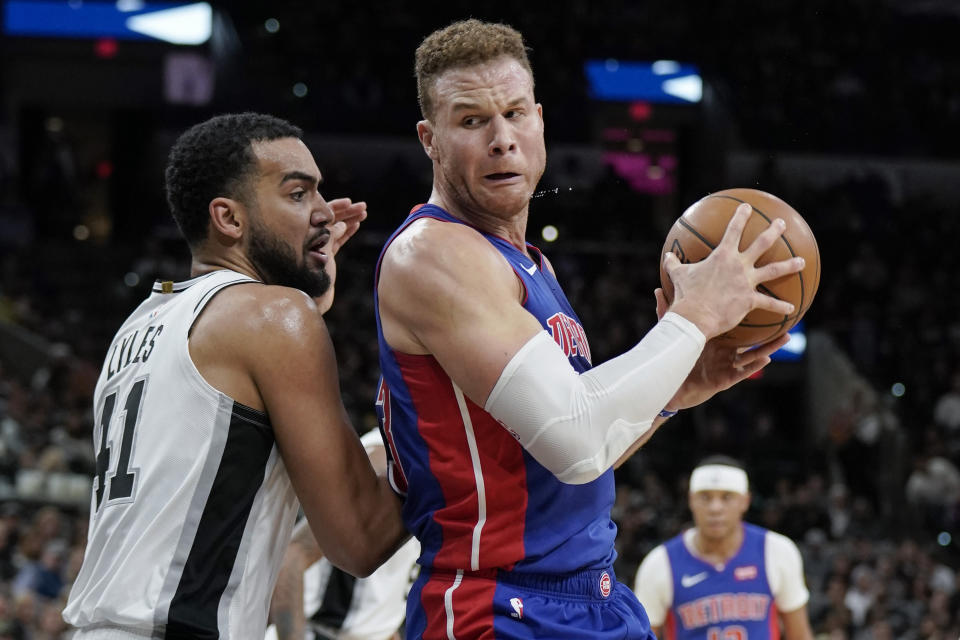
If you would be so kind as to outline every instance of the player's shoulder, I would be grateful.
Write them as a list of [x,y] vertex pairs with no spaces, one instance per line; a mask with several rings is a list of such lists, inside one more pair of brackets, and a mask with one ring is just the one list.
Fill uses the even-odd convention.
[[657,571],[664,567],[669,567],[669,558],[665,542],[656,546],[647,553],[641,562],[640,571]]
[[393,239],[385,254],[385,259],[403,267],[412,262],[418,265],[455,263],[470,255],[487,255],[495,250],[479,231],[468,225],[425,217],[411,223]]
[[644,594],[645,598],[653,594],[660,594],[666,597],[671,591],[672,577],[673,573],[667,549],[663,543],[655,547],[643,558],[636,572],[633,588],[636,594]]
[[542,258],[544,267],[556,278],[556,271],[552,263],[546,255],[541,252],[540,255]]
[[422,218],[413,222],[394,238],[384,254],[380,277],[413,290],[433,291],[436,286],[445,284],[455,288],[472,286],[474,282],[488,281],[492,278],[503,278],[505,282],[511,282],[512,272],[506,260],[494,246],[477,230],[467,225],[429,218]]
[[258,350],[285,341],[299,343],[321,334],[326,330],[323,320],[315,302],[302,291],[290,287],[252,283],[242,283],[225,289],[212,299],[204,310],[197,325],[198,329],[205,327],[213,328],[222,341],[241,351]]
[[244,321],[267,328],[276,325],[284,325],[291,320],[301,317],[315,322],[320,317],[315,303],[305,292],[289,287],[251,282],[240,284],[227,288],[212,300],[209,307],[211,311],[229,316],[240,323]]
[[786,536],[773,530],[763,529],[763,531],[765,536],[766,544],[774,549],[782,549],[794,551],[798,551],[798,546],[793,540]]

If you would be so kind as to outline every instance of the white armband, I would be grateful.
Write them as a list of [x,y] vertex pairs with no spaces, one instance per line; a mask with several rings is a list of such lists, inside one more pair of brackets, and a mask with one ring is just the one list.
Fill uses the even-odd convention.
[[511,431],[525,449],[541,464],[565,483],[582,484],[599,478],[648,430],[659,412],[677,391],[693,367],[705,344],[705,337],[697,327],[680,315],[670,312],[631,350],[582,374],[577,374],[560,348],[546,332],[538,332],[509,361],[483,407]]

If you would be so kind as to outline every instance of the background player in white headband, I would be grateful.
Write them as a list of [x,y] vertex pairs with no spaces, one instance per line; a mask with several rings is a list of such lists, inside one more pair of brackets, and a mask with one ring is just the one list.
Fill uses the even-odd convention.
[[660,639],[692,640],[710,638],[764,640],[780,637],[780,627],[786,640],[813,640],[806,606],[809,596],[804,580],[802,560],[797,545],[782,535],[742,521],[750,503],[749,483],[746,472],[738,462],[726,456],[711,456],[699,464],[691,473],[688,503],[696,525],[653,549],[640,564],[633,589],[647,612],[652,627]]

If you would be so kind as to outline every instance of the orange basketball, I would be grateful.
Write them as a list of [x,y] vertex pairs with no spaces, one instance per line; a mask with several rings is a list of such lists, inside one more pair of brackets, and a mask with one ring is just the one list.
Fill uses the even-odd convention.
[[[790,315],[777,314],[764,310],[752,310],[738,326],[717,337],[735,346],[748,346],[766,343],[784,334],[800,320],[809,308],[818,288],[820,276],[820,258],[816,240],[808,224],[790,205],[773,195],[756,189],[734,188],[710,194],[689,207],[670,229],[661,253],[671,251],[684,263],[697,262],[705,258],[719,243],[737,207],[745,202],[752,206],[752,212],[743,232],[740,249],[744,249],[778,217],[786,221],[786,230],[773,246],[757,262],[757,266],[798,256],[804,257],[806,263],[803,271],[763,283],[757,288],[762,292],[793,303],[796,310]],[[673,286],[663,267],[661,259],[660,278],[668,303],[673,299]]]

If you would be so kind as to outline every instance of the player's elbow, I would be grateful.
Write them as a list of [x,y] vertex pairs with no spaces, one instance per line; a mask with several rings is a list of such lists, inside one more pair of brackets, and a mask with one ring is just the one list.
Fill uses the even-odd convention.
[[395,550],[409,537],[402,525],[398,525],[395,530],[389,530],[383,526],[372,527],[361,532],[356,533],[348,540],[342,540],[340,544],[336,545],[336,552],[325,554],[331,563],[350,574],[358,578],[364,578],[369,576],[391,557]]
[[344,571],[358,578],[364,578],[368,577],[378,569],[389,557],[389,553],[372,553],[368,550],[356,549],[351,552],[332,554],[328,554],[328,558],[332,564]]
[[575,425],[558,424],[554,427],[564,428],[566,434],[565,441],[548,447],[529,446],[528,451],[562,483],[574,485],[586,484],[600,478],[609,469],[603,449],[597,450],[597,443],[587,436],[582,430],[575,428]]
[[598,461],[593,459],[579,461],[572,465],[561,471],[552,471],[558,480],[566,484],[577,485],[586,484],[598,479],[606,472],[609,467],[603,465]]

